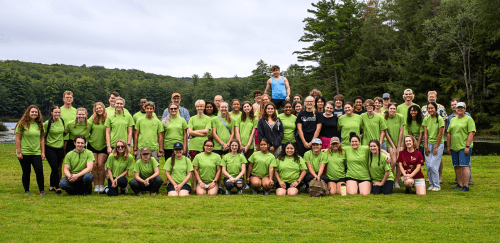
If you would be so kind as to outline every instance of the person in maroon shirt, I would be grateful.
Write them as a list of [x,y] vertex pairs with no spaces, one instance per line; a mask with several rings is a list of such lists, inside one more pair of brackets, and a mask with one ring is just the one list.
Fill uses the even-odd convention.
[[406,188],[406,194],[410,193],[413,186],[415,187],[417,195],[426,195],[425,180],[423,174],[421,171],[421,166],[424,165],[424,160],[421,152],[416,149],[415,150],[416,142],[413,136],[408,135],[404,137],[404,143],[405,145],[404,150],[400,151],[398,157],[397,162],[404,178],[403,182]]

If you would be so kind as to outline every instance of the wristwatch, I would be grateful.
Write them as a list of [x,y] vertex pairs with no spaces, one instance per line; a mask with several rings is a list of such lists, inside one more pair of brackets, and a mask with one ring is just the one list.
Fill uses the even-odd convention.
[[295,181],[299,184],[300,184],[300,181],[299,180]]

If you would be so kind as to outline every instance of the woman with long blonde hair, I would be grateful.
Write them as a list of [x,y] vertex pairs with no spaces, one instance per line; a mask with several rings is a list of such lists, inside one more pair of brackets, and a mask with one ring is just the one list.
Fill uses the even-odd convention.
[[89,119],[87,123],[90,127],[90,133],[88,141],[87,149],[92,152],[95,160],[95,166],[93,166],[92,174],[94,177],[95,192],[99,192],[103,191],[104,187],[104,181],[106,177],[105,164],[108,157],[106,145],[106,129],[105,122],[107,118],[107,112],[105,106],[102,102],[96,102],[93,107],[93,115]]
[[107,117],[105,122],[106,130],[106,140],[107,150],[108,154],[111,154],[113,149],[112,144],[115,145],[118,140],[122,139],[127,142],[127,147],[128,145],[130,151],[130,145],[132,141],[132,133],[134,124],[133,117],[129,113],[124,111],[125,101],[123,98],[119,97],[115,99],[114,105],[115,109],[115,113]]
[[108,196],[119,196],[118,188],[122,189],[121,190],[121,194],[125,195],[128,191],[127,187],[128,183],[127,177],[129,170],[133,169],[134,163],[134,156],[130,154],[129,148],[124,140],[120,139],[115,145],[111,155],[108,158],[105,165],[107,172],[109,176],[108,183],[107,192],[106,192]]
[[[163,154],[166,159],[170,158],[173,153],[173,145],[176,143],[180,143],[187,144],[187,130],[188,126],[186,120],[180,116],[179,111],[179,105],[174,103],[170,103],[168,107],[170,113],[163,121],[164,128],[164,132],[161,133],[159,143],[159,148],[163,148],[164,152]],[[187,147],[183,147],[183,154],[187,154]]]

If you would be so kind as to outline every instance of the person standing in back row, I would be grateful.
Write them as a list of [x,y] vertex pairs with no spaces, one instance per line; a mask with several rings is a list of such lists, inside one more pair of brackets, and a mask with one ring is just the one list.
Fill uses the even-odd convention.
[[[61,109],[61,113],[60,117],[64,122],[66,124],[75,119],[77,112],[76,108],[72,107],[73,97],[73,93],[70,91],[66,91],[63,93],[63,97],[64,105],[59,109]],[[69,134],[64,135],[64,145],[63,145],[65,152],[66,155],[68,151],[66,149],[67,143],[69,139]],[[62,163],[59,169],[60,169],[59,177],[61,177],[62,173]]]
[[289,101],[290,99],[290,93],[291,95],[288,79],[280,75],[280,70],[279,66],[275,65],[271,68],[272,74],[273,76],[267,81],[267,85],[264,94],[267,94],[270,87],[272,90],[271,101],[275,104],[277,109],[281,108],[283,101]]
[[[178,115],[186,120],[186,124],[189,123],[190,118],[189,111],[185,108],[180,106],[181,99],[181,95],[178,93],[173,93],[171,97],[171,99],[172,103],[178,106]],[[168,106],[167,109],[164,110],[161,121],[164,122],[164,121],[170,114]]]

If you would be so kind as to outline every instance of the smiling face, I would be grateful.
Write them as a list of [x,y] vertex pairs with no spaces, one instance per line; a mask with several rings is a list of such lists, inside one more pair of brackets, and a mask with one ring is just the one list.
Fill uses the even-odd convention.
[[289,157],[293,157],[294,151],[295,153],[295,149],[293,145],[292,144],[288,144],[285,149],[286,156]]
[[85,148],[85,140],[81,138],[78,138],[74,141],[75,147],[76,152],[81,153]]
[[220,105],[220,109],[221,115],[225,115],[228,111],[228,104],[224,102],[223,101]]
[[329,116],[333,114],[334,109],[333,105],[329,104],[328,102],[325,107],[325,114]]
[[344,106],[344,110],[347,115],[352,115],[353,113],[353,107],[349,104],[347,104]]
[[237,152],[239,147],[239,146],[238,142],[231,142],[230,147],[231,152]]
[[252,106],[250,104],[246,103],[243,105],[243,110],[246,114],[250,114],[248,113],[252,112]]
[[178,95],[175,96],[171,98],[172,103],[177,104],[175,105],[179,105],[181,101],[181,97]]
[[335,100],[335,106],[337,109],[341,109],[342,107],[343,102],[339,99]]
[[382,107],[382,103],[378,100],[375,100],[374,103],[376,109],[380,109]]
[[261,150],[261,152],[266,153],[268,150],[268,143],[264,141],[261,141],[259,145],[259,146]]
[[54,109],[51,113],[51,114],[54,119],[54,120],[58,120],[59,119],[61,114],[61,110],[59,109]]
[[320,153],[318,152],[321,152],[322,145],[320,144],[315,143],[313,144],[312,145],[312,149],[313,153],[317,155],[318,154]]
[[145,163],[147,163],[149,160],[151,156],[151,154],[149,153],[141,153],[141,160]]
[[437,98],[437,94],[433,92],[430,92],[428,95],[428,99],[429,103],[432,102],[436,102]]
[[461,106],[457,108],[456,107],[456,112],[459,117],[461,117],[465,115],[466,110],[467,109]]
[[357,137],[353,137],[350,141],[351,146],[354,150],[355,149],[359,148],[359,139]]
[[451,107],[452,111],[454,111],[455,113],[456,109],[456,103],[457,105],[458,101],[452,101],[451,103]]
[[169,111],[171,116],[173,117],[177,117],[178,111],[178,106],[177,106],[174,104],[173,104],[169,106]]
[[174,149],[174,154],[176,159],[181,159],[183,155],[183,150],[181,149],[176,149],[175,151]]
[[207,154],[211,154],[213,150],[213,146],[214,146],[213,142],[206,142],[204,145],[204,153]]
[[294,103],[296,101],[301,102],[301,100],[300,96],[294,96],[293,99]]
[[102,115],[105,109],[102,105],[97,105],[95,108],[95,110],[98,115]]
[[333,149],[333,151],[338,151],[338,150],[340,147],[340,143],[333,143],[330,145]]
[[292,112],[292,105],[289,103],[288,103],[283,107],[283,111],[286,116],[290,116]]
[[116,111],[123,111],[124,105],[124,101],[120,99],[121,100],[116,100],[114,103]]
[[211,104],[206,104],[205,106],[205,110],[207,114],[205,114],[211,116],[213,113],[213,105]]
[[116,144],[116,148],[119,155],[123,155],[125,151],[125,144],[123,142],[119,141]]
[[149,118],[151,118],[153,116],[154,108],[153,106],[149,105],[145,107],[146,116]]
[[418,111],[414,108],[410,108],[411,110],[410,109],[410,114],[413,120],[416,120],[417,114],[418,116]]
[[295,111],[297,114],[300,113],[303,109],[302,104],[298,103],[298,105],[297,103],[295,107]]
[[264,105],[270,102],[269,98],[267,95],[262,97],[262,101]]
[[64,95],[63,100],[66,105],[71,105],[73,101],[73,95],[69,94],[65,94],[67,95]]
[[84,123],[87,118],[87,115],[85,111],[81,110],[77,112],[77,122],[80,123]]
[[240,103],[239,101],[236,101],[232,102],[232,111],[236,113],[239,113],[240,111]]
[[394,105],[390,105],[388,108],[389,114],[390,117],[394,117],[396,113],[397,109],[398,108]]
[[116,98],[118,98],[118,96],[116,96],[112,94],[111,94],[108,101],[109,101],[110,106],[112,107],[116,106],[115,105]]
[[254,98],[254,101],[259,104],[260,104],[262,96],[261,94],[256,94]]
[[141,109],[142,112],[146,112],[145,111],[144,105],[148,102],[147,101],[146,99],[140,99],[139,105]]
[[431,117],[434,117],[436,114],[436,108],[433,106],[435,105],[429,104],[427,106],[427,111]]
[[361,111],[363,109],[362,104],[363,106],[363,103],[361,99],[356,99],[354,103],[354,107],[357,111]]
[[[205,108],[205,104],[199,103],[200,104],[196,104],[195,106],[197,113],[203,113],[203,112]],[[213,108],[212,109],[213,111]]]
[[405,91],[403,97],[405,101],[412,101],[413,99],[413,93],[410,91]]
[[271,105],[267,105],[266,108],[266,113],[268,116],[272,116],[273,114],[274,112],[275,114],[275,108]]
[[222,96],[218,95],[214,97],[214,104],[218,107],[219,107],[222,101]]
[[310,96],[306,98],[305,101],[305,105],[307,110],[310,111],[314,108],[314,98]]
[[373,142],[369,144],[369,147],[372,154],[378,154],[379,150],[379,148],[376,143]]
[[33,120],[37,118],[38,116],[38,109],[34,108],[31,108],[29,114],[30,118]]
[[316,104],[316,107],[319,109],[323,109],[325,104],[326,103],[322,101],[324,100],[319,99]]
[[410,137],[405,137],[404,142],[407,149],[413,148],[413,139]]

